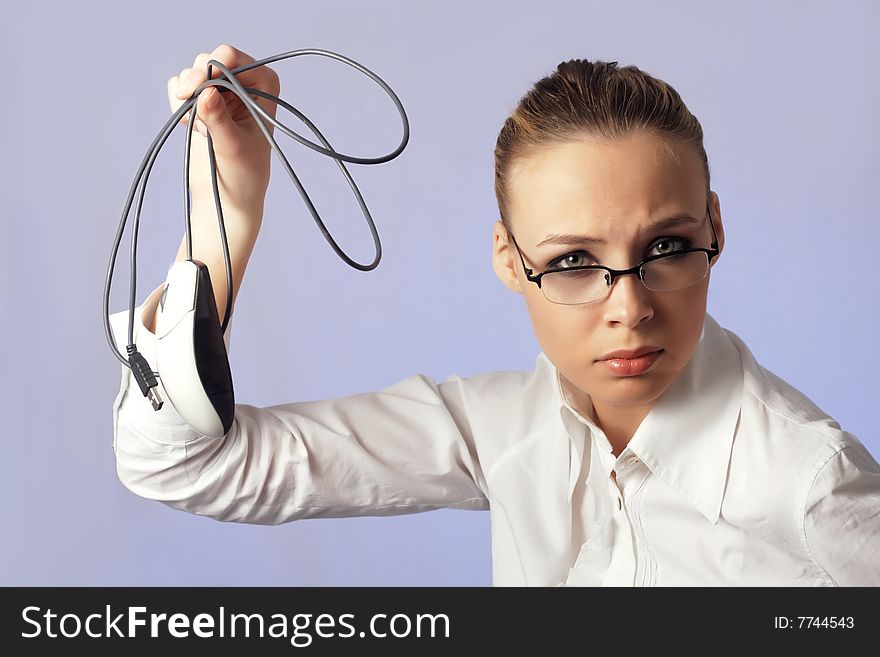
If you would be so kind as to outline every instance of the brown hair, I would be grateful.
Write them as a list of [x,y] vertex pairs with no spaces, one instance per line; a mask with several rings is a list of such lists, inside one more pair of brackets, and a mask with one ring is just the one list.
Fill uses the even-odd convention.
[[646,131],[659,138],[671,156],[676,155],[668,146],[672,140],[695,146],[702,160],[705,174],[707,198],[710,190],[710,175],[701,125],[672,86],[634,66],[619,67],[616,61],[609,62],[574,59],[559,64],[556,71],[538,81],[520,101],[501,129],[495,146],[495,189],[501,220],[510,228],[508,186],[513,166],[544,146],[575,140],[597,137],[612,140],[637,131]]

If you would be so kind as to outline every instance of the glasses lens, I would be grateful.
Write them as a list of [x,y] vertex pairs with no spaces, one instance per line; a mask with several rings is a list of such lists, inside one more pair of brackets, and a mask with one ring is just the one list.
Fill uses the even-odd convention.
[[548,300],[555,303],[564,304],[580,304],[600,299],[606,295],[608,290],[608,284],[607,280],[610,275],[603,269],[587,269],[583,270],[550,272],[543,276],[541,289]]
[[[588,303],[600,300],[608,295],[610,289],[608,282],[611,274],[601,269],[584,269],[584,270],[548,272],[543,276],[541,289],[548,300],[555,303],[570,305]],[[700,251],[670,256],[651,261],[643,266],[644,284],[649,290],[662,292],[678,290],[692,285],[705,278],[708,272],[708,255],[704,252]]]
[[704,252],[698,251],[677,255],[673,255],[649,262],[643,266],[644,278],[644,284],[649,290],[658,291],[672,291],[684,288],[694,284],[703,279],[708,274],[708,255]]

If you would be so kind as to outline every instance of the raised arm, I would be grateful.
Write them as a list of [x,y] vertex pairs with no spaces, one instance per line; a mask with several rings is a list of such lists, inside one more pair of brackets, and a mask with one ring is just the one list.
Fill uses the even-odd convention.
[[[185,423],[169,401],[157,412],[132,383],[131,371],[123,365],[121,386],[113,406],[114,447],[119,479],[132,492],[184,511],[228,521],[275,524],[306,517],[404,514],[444,507],[488,509],[485,486],[463,397],[460,378],[454,376],[439,384],[426,376],[415,375],[381,391],[328,400],[299,402],[266,408],[237,403],[232,428],[220,439],[199,434]],[[233,301],[260,229],[269,172],[269,147],[250,114],[237,98],[212,90],[199,96],[198,114],[213,137],[234,282]],[[208,265],[220,319],[224,316],[227,295],[225,263],[213,200],[206,138],[195,132],[191,149],[193,257]],[[231,69],[255,60],[230,46],[197,56],[193,67],[167,81],[173,111],[205,80],[205,63],[214,58]],[[156,369],[155,310],[162,290],[159,286],[135,312],[135,343],[152,368]],[[246,86],[259,87],[274,95],[279,94],[277,75],[261,66],[239,76]],[[128,311],[111,314],[111,327],[118,345],[124,351]],[[185,239],[176,260],[186,259]],[[159,394],[167,401],[160,373]],[[228,351],[232,326],[224,334]],[[263,105],[274,114],[275,105]]]

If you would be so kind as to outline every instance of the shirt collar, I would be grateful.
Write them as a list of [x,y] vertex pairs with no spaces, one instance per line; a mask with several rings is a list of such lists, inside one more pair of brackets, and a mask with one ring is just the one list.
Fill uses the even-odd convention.
[[[734,434],[738,422],[743,388],[743,373],[739,352],[724,330],[710,314],[706,311],[700,340],[690,362],[674,382],[655,403],[629,442],[627,449],[634,454],[657,476],[676,491],[714,524],[718,522],[726,481]],[[538,357],[552,377],[555,401],[572,443],[572,461],[582,457],[585,438],[584,424],[601,441],[600,429],[591,419],[583,417],[569,404],[561,384],[558,369],[542,351]],[[579,471],[579,460],[568,483],[570,496]]]

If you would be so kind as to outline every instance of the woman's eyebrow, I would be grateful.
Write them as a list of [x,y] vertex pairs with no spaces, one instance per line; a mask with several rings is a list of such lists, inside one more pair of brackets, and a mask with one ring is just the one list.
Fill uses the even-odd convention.
[[[598,238],[575,234],[569,234],[551,233],[536,246],[552,245],[564,245],[606,244],[606,240]],[[687,214],[682,213],[656,221],[646,226],[646,232],[688,224],[699,224],[701,220]]]

